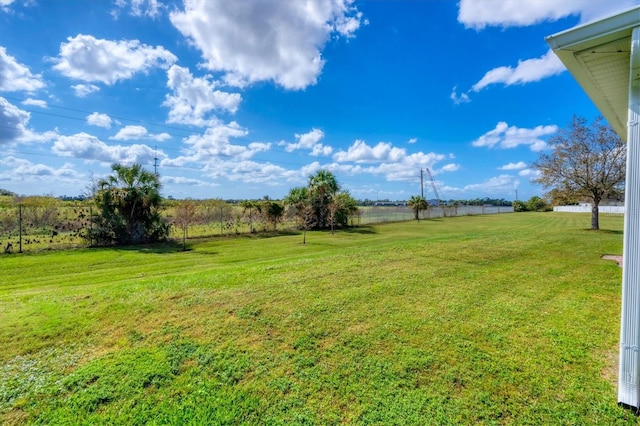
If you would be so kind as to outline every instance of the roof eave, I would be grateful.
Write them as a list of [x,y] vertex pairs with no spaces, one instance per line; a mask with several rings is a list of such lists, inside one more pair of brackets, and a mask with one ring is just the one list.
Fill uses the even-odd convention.
[[[640,26],[640,7],[635,7],[592,23],[588,23],[547,37],[546,41],[603,115],[615,130],[626,140],[627,128],[627,116],[621,117],[609,103],[599,87],[595,82],[589,70],[577,59],[576,53],[631,36],[633,28]],[[622,109],[626,111],[626,106]]]

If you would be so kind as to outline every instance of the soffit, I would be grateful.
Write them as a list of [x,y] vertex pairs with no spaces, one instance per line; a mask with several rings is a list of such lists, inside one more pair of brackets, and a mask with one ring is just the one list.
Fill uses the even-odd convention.
[[634,27],[640,26],[640,6],[595,22],[582,25],[548,37],[547,42],[603,115],[620,136],[626,141],[629,94],[631,35]]

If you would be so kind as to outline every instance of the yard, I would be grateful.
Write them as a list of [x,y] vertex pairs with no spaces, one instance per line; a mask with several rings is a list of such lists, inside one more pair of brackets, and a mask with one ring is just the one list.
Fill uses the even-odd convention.
[[364,226],[337,232],[308,232],[305,246],[301,234],[255,235],[192,240],[186,252],[181,244],[0,255],[0,423],[78,424],[399,424],[637,424],[636,415],[616,405],[621,269],[601,256],[622,254],[622,216],[601,216],[601,231],[589,231],[589,215],[564,213],[521,213],[458,217]]

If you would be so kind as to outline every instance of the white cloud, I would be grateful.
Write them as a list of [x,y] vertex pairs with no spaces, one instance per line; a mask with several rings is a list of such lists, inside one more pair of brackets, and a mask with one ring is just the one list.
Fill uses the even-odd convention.
[[333,152],[333,148],[332,147],[321,144],[316,144],[311,151],[310,155],[313,156],[329,156]]
[[450,99],[454,102],[455,105],[459,105],[463,103],[468,103],[471,101],[467,93],[464,93],[458,94],[456,86],[454,86],[450,95]]
[[27,160],[9,156],[0,160],[0,164],[11,168],[11,171],[0,174],[0,181],[15,181],[20,182],[37,180],[35,181],[41,181],[50,182],[52,178],[61,179],[65,181],[74,180],[81,176],[73,168],[71,164],[65,163],[61,168],[56,168],[42,164],[35,164]]
[[142,126],[136,125],[128,125],[119,130],[116,135],[108,138],[114,140],[135,140],[146,139],[158,141],[164,141],[172,137],[167,133],[152,134],[148,132],[146,128]]
[[112,124],[112,118],[106,114],[95,112],[86,117],[87,124],[104,128],[110,128]]
[[411,138],[406,142],[409,144],[415,144],[417,142],[417,138],[413,137],[415,138]]
[[363,168],[355,171],[384,175],[388,181],[418,180],[420,175],[420,169],[428,168],[435,169],[434,165],[447,157],[443,154],[418,152],[407,156],[395,162],[385,162],[375,166]]
[[533,129],[521,128],[514,126],[510,126],[505,122],[499,122],[494,129],[481,136],[471,143],[473,147],[487,147],[492,148],[496,147],[504,149],[513,148],[523,145],[529,145],[530,149],[536,152],[544,150],[547,146],[546,142],[539,138],[555,133],[558,129],[556,125],[537,126]]
[[220,125],[207,128],[204,134],[198,135],[192,135],[185,139],[184,143],[189,146],[188,151],[201,157],[209,157],[216,156],[240,158],[249,158],[256,152],[243,145],[237,145],[230,143],[230,138],[236,138],[246,136],[248,132],[236,123],[233,122],[227,125]]
[[527,168],[527,164],[525,162],[521,161],[517,163],[509,163],[499,168],[499,170],[521,170]]
[[0,96],[0,145],[5,144],[30,143],[48,142],[58,136],[56,131],[35,132],[27,127],[31,117],[29,112],[23,110],[12,104],[4,98]]
[[42,108],[48,108],[46,101],[36,99],[28,98],[21,102],[24,105],[32,106],[36,106]]
[[4,98],[0,96],[0,122],[4,124],[0,128],[0,144],[15,142],[22,137],[23,137],[27,130],[27,125],[30,119],[30,114],[10,103]]
[[161,46],[152,47],[141,43],[137,40],[128,40],[116,41],[97,39],[90,35],[80,34],[74,37],[67,37],[68,43],[61,43],[59,56],[54,59],[55,64],[53,68],[68,77],[88,82],[101,82],[108,85],[112,85],[118,81],[131,78],[135,73],[146,72],[155,67],[165,68],[174,63],[177,59],[173,54]]
[[517,67],[501,66],[493,69],[489,71],[472,87],[472,91],[477,92],[492,84],[503,84],[507,86],[535,82],[548,77],[559,74],[566,70],[563,64],[553,52],[550,50],[540,58],[524,60],[519,61]]
[[198,179],[188,178],[181,176],[170,176],[163,173],[160,178],[163,185],[167,185],[171,184],[180,185],[194,186],[201,187],[215,187],[220,185],[212,182],[208,182]]
[[[468,28],[480,30],[488,26],[509,27],[534,25],[544,21],[553,21],[570,16],[579,16],[582,24],[614,13],[637,4],[639,0],[618,0],[614,2],[609,0],[548,0],[544,1],[536,0],[460,0],[458,20]],[[490,70],[472,87],[471,91],[478,92],[492,84],[503,84],[507,86],[535,82],[562,73],[566,68],[551,50],[540,57],[520,60],[516,66],[500,66]],[[469,92],[458,95],[455,88],[450,95],[455,104],[469,102]]]
[[541,174],[542,173],[538,170],[534,169],[524,169],[519,172],[518,175],[523,177],[527,177],[531,179],[533,179],[538,178]]
[[315,83],[325,64],[321,52],[331,35],[352,37],[363,22],[362,14],[353,6],[353,0],[277,1],[245,0],[241,1],[212,0],[208,1],[185,1],[183,11],[172,12],[169,17],[174,26],[200,50],[205,61],[204,66],[213,71],[225,72],[224,80],[229,84],[241,86],[260,81],[273,81],[287,89],[302,89]]
[[300,148],[305,148],[309,149],[316,145],[324,136],[324,133],[321,129],[313,128],[310,132],[303,134],[295,134],[295,138],[299,141],[296,145]]
[[298,178],[298,173],[270,163],[260,163],[248,160],[238,160],[226,161],[219,159],[209,162],[205,168],[205,173],[213,179],[223,178],[232,181],[236,181],[246,183],[254,183],[262,185],[280,185],[285,181],[291,181]]
[[247,131],[234,122],[225,124],[218,122],[203,133],[198,135],[193,135],[183,140],[185,147],[181,156],[174,158],[166,158],[161,161],[160,166],[169,168],[174,167],[187,167],[196,165],[207,176],[213,179],[223,179],[231,181],[264,185],[281,185],[285,182],[290,182],[300,178],[300,172],[295,170],[289,170],[269,162],[258,162],[250,159],[258,153],[268,151],[272,145],[264,142],[252,142],[245,145],[232,143],[232,138],[240,138],[247,135]]
[[5,48],[0,45],[0,91],[12,92],[17,91],[22,91],[33,92],[46,86],[42,80],[41,75],[33,75],[28,67],[19,63],[13,56],[8,55]]
[[212,110],[220,110],[235,113],[242,99],[240,94],[224,92],[216,89],[216,84],[205,78],[194,78],[187,68],[174,65],[167,72],[168,77],[167,86],[172,90],[172,94],[167,94],[163,106],[170,107],[168,122],[201,126],[207,125],[209,121],[205,118]]
[[76,84],[78,85],[73,85],[71,86],[74,91],[76,96],[79,97],[84,97],[92,93],[99,91],[100,89],[99,87],[93,84]]
[[246,160],[259,152],[268,150],[271,145],[260,143],[251,143],[247,146],[243,145],[233,144],[230,142],[231,138],[238,138],[246,136],[248,132],[235,122],[226,124],[219,122],[211,122],[211,127],[207,128],[203,134],[196,134],[183,139],[185,146],[183,150],[184,155],[174,158],[168,158],[164,160],[161,165],[174,166],[184,166],[190,164],[202,163],[206,164],[219,161],[220,157],[226,160],[237,161]]
[[537,24],[544,21],[555,21],[570,16],[580,16],[581,22],[585,22],[614,13],[637,4],[635,0],[618,0],[614,1],[606,0],[547,0],[543,1],[537,0],[460,0],[459,5],[458,21],[466,27],[481,30],[488,26],[496,26],[504,28],[518,26],[527,26]]
[[160,10],[163,5],[156,0],[131,0],[132,8],[132,14],[135,16],[146,16],[155,18],[160,15]]
[[127,8],[130,4],[129,14],[138,17],[145,17],[156,18],[161,15],[161,11],[165,6],[156,0],[115,0],[115,5],[118,9],[114,10],[112,13],[115,18],[117,18],[120,11]]
[[121,140],[142,139],[148,137],[148,132],[146,128],[142,126],[136,125],[128,125],[119,130],[115,136],[110,137],[110,139],[117,140]]
[[460,169],[460,165],[454,163],[450,163],[442,167],[440,170],[446,172],[452,172],[457,171]]
[[493,177],[479,184],[471,184],[464,187],[464,191],[478,191],[487,194],[502,194],[507,193],[518,187],[521,182],[510,175],[501,175],[496,177]]
[[392,144],[385,142],[380,142],[374,146],[369,146],[365,141],[357,140],[345,151],[339,151],[335,153],[333,157],[335,161],[342,162],[346,161],[362,163],[365,162],[396,162],[406,158],[406,150],[392,146]]
[[[387,181],[419,180],[420,169],[429,168],[433,170],[435,164],[447,158],[444,154],[416,152],[408,155],[405,149],[398,148],[387,142],[380,142],[374,146],[370,146],[361,140],[357,140],[345,151],[339,151],[333,155],[333,160],[338,162],[333,166],[346,173],[355,174],[368,173],[378,175],[384,175]],[[444,171],[454,171],[458,165],[451,164],[440,170]],[[338,164],[345,162],[352,162],[356,165],[344,164]],[[366,163],[377,163],[370,166],[362,166]]]
[[92,161],[98,161],[108,163],[112,163],[116,162],[126,164],[131,164],[135,163],[148,164],[154,161],[154,157],[165,158],[164,152],[155,150],[145,145],[139,145],[123,146],[117,145],[111,146],[106,144],[94,136],[83,132],[69,136],[60,136],[54,143],[51,151],[60,156],[65,157],[79,158]]
[[0,0],[0,9],[4,9],[6,8],[14,2],[14,0]]
[[285,146],[285,151],[290,152],[300,149],[305,149],[311,151],[310,155],[315,156],[325,156],[330,155],[333,151],[332,147],[321,144],[320,142],[324,137],[324,131],[314,128],[310,131],[303,134],[296,134],[294,135],[297,141],[296,143],[292,143],[280,142],[280,145]]

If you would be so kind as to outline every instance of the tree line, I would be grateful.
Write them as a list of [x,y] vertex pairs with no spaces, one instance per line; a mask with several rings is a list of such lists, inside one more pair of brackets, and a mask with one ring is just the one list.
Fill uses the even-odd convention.
[[[98,211],[92,217],[92,226],[88,232],[88,237],[97,245],[122,245],[166,241],[169,235],[169,225],[160,215],[163,205],[163,200],[160,195],[160,181],[158,175],[147,171],[139,164],[128,166],[113,163],[111,175],[96,182],[93,198]],[[282,220],[286,208],[291,209],[293,216],[297,218],[299,228],[305,231],[303,242],[306,242],[306,231],[310,229],[324,229],[348,226],[348,221],[357,211],[356,202],[347,191],[342,190],[334,174],[326,170],[320,170],[308,178],[308,186],[293,188],[282,202],[265,199],[260,201],[246,200],[240,203],[243,213],[248,217],[250,232],[255,232],[254,223],[258,216],[264,218],[276,230],[277,226]],[[177,204],[175,222],[183,231],[183,241],[186,241],[188,227],[195,213],[195,208],[192,201],[185,200]]]

